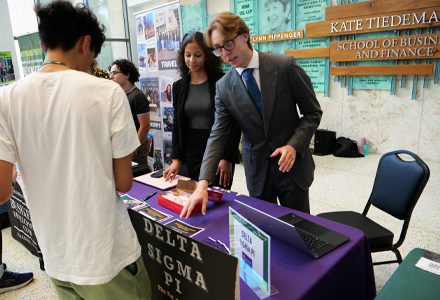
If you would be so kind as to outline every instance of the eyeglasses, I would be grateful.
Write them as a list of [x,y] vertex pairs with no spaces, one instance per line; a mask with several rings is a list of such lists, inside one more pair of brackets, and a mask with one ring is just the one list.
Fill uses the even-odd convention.
[[217,57],[221,57],[223,55],[223,51],[222,49],[229,51],[233,50],[235,48],[235,44],[234,40],[240,35],[238,33],[235,37],[227,41],[221,46],[214,48],[213,47],[213,52]]
[[119,73],[123,73],[122,72],[116,71],[112,71],[111,70],[110,75],[114,76]]

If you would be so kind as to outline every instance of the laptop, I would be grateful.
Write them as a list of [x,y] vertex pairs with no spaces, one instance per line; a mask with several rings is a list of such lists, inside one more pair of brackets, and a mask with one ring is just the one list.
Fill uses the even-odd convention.
[[330,229],[290,213],[278,218],[272,216],[254,208],[240,201],[235,200],[246,217],[255,225],[268,234],[291,246],[301,252],[314,258],[318,258],[329,252],[348,241],[349,237],[341,234]]

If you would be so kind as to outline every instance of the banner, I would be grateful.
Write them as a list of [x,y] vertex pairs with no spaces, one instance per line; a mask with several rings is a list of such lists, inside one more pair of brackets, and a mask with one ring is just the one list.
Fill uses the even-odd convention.
[[8,213],[11,225],[11,233],[12,237],[26,247],[31,253],[39,258],[41,270],[44,270],[44,264],[43,257],[36,238],[26,200],[26,191],[19,171],[17,166],[17,171],[18,171],[13,193],[8,205]]
[[174,115],[172,103],[172,84],[180,78],[177,69],[177,52],[180,46],[180,41],[182,37],[181,30],[181,18],[179,4],[174,4],[166,5],[159,8],[135,14],[136,23],[137,39],[138,61],[140,77],[140,88],[147,97],[150,104],[150,130],[148,136],[150,143],[150,150],[148,158],[148,164],[152,170],[159,170],[163,168],[167,168],[172,162],[171,155],[172,126],[173,120],[169,117]]
[[152,293],[152,299],[161,300],[177,299],[182,300],[204,299],[217,300],[230,300],[237,299],[238,269],[238,259],[230,255],[175,231],[163,225],[145,217],[129,208],[129,214],[142,248],[142,256],[151,281]]
[[37,71],[40,67],[44,60],[45,56],[40,46],[40,40],[38,32],[35,33],[18,37],[18,41],[22,63],[23,69],[24,77],[32,73]]

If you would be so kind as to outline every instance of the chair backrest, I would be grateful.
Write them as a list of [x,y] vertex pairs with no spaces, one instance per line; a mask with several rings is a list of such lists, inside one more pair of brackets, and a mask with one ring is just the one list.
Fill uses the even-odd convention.
[[[403,150],[399,150],[384,154],[380,160],[377,171],[372,192],[370,198],[369,202],[376,207],[399,219],[408,221],[417,202],[429,178],[430,171],[427,165],[415,154],[409,151]],[[415,160],[409,161],[402,160],[398,155],[401,154],[408,154]]]

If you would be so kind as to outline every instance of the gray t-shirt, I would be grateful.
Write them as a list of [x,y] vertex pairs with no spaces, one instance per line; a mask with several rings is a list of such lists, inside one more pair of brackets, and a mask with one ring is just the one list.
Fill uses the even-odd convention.
[[203,83],[199,84],[190,84],[189,87],[187,96],[184,107],[185,115],[187,119],[188,128],[195,129],[211,129],[214,122],[214,116],[215,108],[210,98],[208,80]]

